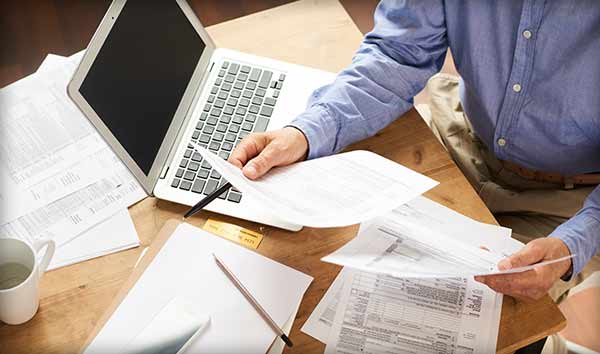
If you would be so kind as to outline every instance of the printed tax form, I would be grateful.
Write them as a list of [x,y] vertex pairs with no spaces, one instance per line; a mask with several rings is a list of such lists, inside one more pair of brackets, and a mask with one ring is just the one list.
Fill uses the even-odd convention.
[[354,151],[296,163],[288,166],[275,168],[259,179],[254,181],[247,179],[238,168],[225,161],[213,153],[196,144],[195,148],[224,178],[250,198],[269,208],[265,212],[277,212],[277,217],[288,222],[313,227],[335,227],[357,224],[388,212],[423,193],[437,185],[436,181],[376,154],[365,151]]

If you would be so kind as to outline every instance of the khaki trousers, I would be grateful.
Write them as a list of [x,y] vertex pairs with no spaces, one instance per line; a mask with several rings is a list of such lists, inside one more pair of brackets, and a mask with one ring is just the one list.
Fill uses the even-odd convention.
[[[430,79],[426,87],[430,96],[430,105],[416,107],[442,143],[500,224],[513,229],[513,237],[525,243],[535,238],[545,237],[557,227],[575,214],[582,206],[587,196],[591,193],[595,186],[578,186],[567,191],[562,185],[531,181],[503,168],[502,164],[474,133],[470,124],[460,104],[458,90],[459,77],[446,74],[438,74]],[[600,254],[594,257],[580,274],[569,282],[558,281],[549,293],[556,302],[562,300],[570,288],[579,283],[593,272],[600,269]]]

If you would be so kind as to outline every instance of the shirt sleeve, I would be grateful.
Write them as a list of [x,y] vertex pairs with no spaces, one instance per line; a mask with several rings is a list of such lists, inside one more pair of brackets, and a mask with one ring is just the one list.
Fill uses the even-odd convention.
[[314,158],[334,153],[354,142],[373,135],[412,107],[414,96],[423,89],[428,79],[441,69],[448,48],[443,4],[441,0],[428,0],[400,1],[382,0],[375,11],[375,28],[365,36],[349,67],[339,73],[334,82],[315,91],[310,97],[306,111],[294,119],[290,124],[304,132],[309,144],[308,158]]
[[571,278],[578,274],[592,257],[600,251],[600,185],[594,189],[594,190],[588,197],[582,209],[570,219],[568,220],[551,233],[550,237],[556,237],[562,240],[567,246],[571,253],[575,255],[572,261],[573,268]]

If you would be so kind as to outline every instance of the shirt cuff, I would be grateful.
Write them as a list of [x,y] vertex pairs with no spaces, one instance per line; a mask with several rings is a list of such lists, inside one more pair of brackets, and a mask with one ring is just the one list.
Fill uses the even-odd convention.
[[334,118],[329,115],[326,109],[317,105],[311,107],[295,118],[292,122],[287,125],[300,130],[305,136],[308,142],[308,152],[307,159],[312,159],[332,154],[335,150],[337,133],[338,133],[338,125]]
[[558,238],[564,242],[572,255],[574,255],[572,259],[572,270],[571,274],[562,278],[562,280],[569,281],[579,274],[587,263],[595,253],[598,245],[594,244],[594,237],[596,233],[600,231],[600,222],[594,217],[582,213],[576,215],[555,229],[549,236]]

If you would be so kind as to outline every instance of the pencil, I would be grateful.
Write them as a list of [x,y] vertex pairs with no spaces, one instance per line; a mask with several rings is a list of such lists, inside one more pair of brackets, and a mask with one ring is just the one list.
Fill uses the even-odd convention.
[[251,304],[254,308],[274,331],[284,342],[288,347],[292,347],[294,345],[291,341],[283,331],[274,321],[266,311],[257,301],[234,274],[230,271],[224,263],[213,253],[213,256],[219,268],[223,271],[236,287],[242,294]]

